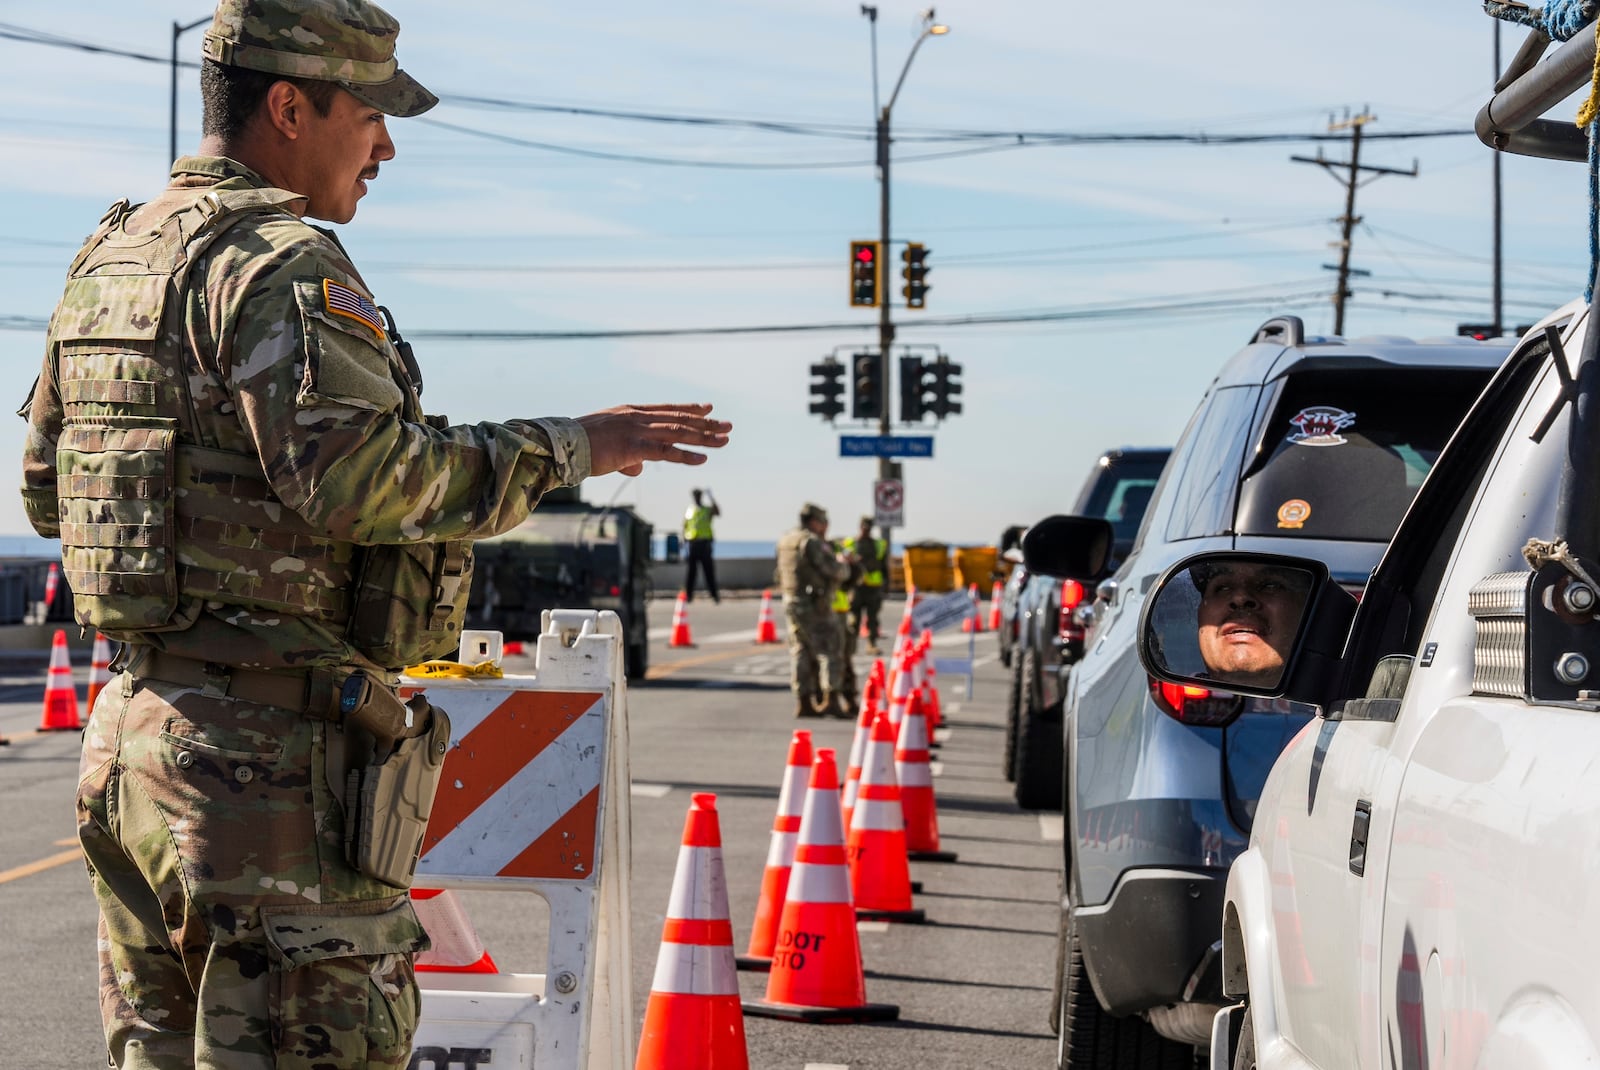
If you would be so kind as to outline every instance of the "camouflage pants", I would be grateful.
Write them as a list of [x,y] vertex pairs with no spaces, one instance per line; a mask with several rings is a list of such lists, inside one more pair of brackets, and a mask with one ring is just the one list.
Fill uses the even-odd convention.
[[804,597],[784,596],[784,607],[789,635],[791,658],[791,688],[801,699],[819,696],[825,691],[841,691],[843,686],[841,638],[836,621],[837,615],[826,601],[815,603]]
[[881,635],[880,626],[880,613],[884,598],[883,588],[860,586],[853,592],[850,617],[851,635],[859,635],[862,621],[865,620],[870,644],[876,646]]
[[411,960],[428,942],[402,889],[367,878],[347,865],[343,854],[342,733],[327,723],[281,709],[210,696],[197,689],[148,681],[132,687],[121,674],[98,697],[85,732],[77,803],[79,834],[100,908],[99,943],[102,1017],[112,1062],[116,1067],[152,1070],[226,1067],[230,1070],[319,1070],[336,1067],[406,1067],[420,1007]]

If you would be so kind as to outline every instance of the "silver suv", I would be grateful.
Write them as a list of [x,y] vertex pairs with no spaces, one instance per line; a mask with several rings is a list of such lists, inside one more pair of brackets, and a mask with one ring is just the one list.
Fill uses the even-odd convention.
[[[1359,592],[1438,454],[1509,349],[1503,341],[1309,338],[1297,317],[1272,319],[1220,370],[1171,456],[1128,558],[1100,590],[1103,600],[1087,649],[1067,681],[1064,698],[1066,829],[1057,998],[1061,1067],[1190,1067],[1209,1039],[1213,1014],[1223,1005],[1220,950],[1222,897],[1228,865],[1246,846],[1262,785],[1276,756],[1314,714],[1309,705],[1244,697],[1193,681],[1181,686],[1153,678],[1139,663],[1139,615],[1153,583],[1176,561],[1205,550],[1277,552],[1315,560],[1346,591]],[[1113,536],[1101,520],[1058,518],[1033,525],[1022,544],[1029,571],[1070,574]]]

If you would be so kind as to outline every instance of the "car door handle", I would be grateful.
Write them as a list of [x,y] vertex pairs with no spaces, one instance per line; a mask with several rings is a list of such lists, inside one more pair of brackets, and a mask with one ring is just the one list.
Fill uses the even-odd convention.
[[1109,578],[1098,583],[1095,594],[1096,600],[1105,602],[1109,604],[1114,604],[1119,587],[1118,581]]
[[1361,800],[1356,803],[1349,849],[1349,867],[1351,872],[1359,877],[1364,875],[1364,868],[1370,824],[1371,806],[1370,801]]

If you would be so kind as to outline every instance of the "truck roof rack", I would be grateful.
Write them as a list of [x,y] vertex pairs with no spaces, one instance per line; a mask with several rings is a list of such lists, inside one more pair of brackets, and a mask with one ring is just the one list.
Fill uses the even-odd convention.
[[1250,344],[1266,343],[1270,342],[1283,344],[1288,347],[1297,347],[1305,344],[1304,324],[1300,317],[1289,315],[1271,318],[1259,327],[1252,338]]
[[1587,132],[1568,120],[1542,119],[1543,115],[1593,79],[1597,38],[1593,32],[1582,32],[1562,44],[1547,60],[1539,61],[1552,42],[1546,33],[1534,29],[1520,47],[1496,85],[1496,94],[1481,108],[1475,120],[1475,131],[1480,140],[1491,148],[1515,154],[1567,161],[1585,161],[1588,153]]

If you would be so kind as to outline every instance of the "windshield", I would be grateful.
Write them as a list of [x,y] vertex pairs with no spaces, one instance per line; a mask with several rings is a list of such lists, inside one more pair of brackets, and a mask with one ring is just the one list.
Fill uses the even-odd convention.
[[1290,377],[1281,389],[1252,464],[1241,483],[1235,530],[1242,535],[1299,536],[1309,538],[1387,542],[1443,447],[1492,373],[1490,369],[1396,369],[1367,366],[1336,371],[1308,371]]
[[1101,458],[1100,465],[1082,494],[1075,512],[1079,515],[1109,520],[1113,526],[1115,540],[1119,543],[1130,543],[1136,534],[1167,458],[1166,452],[1139,456],[1113,455]]

